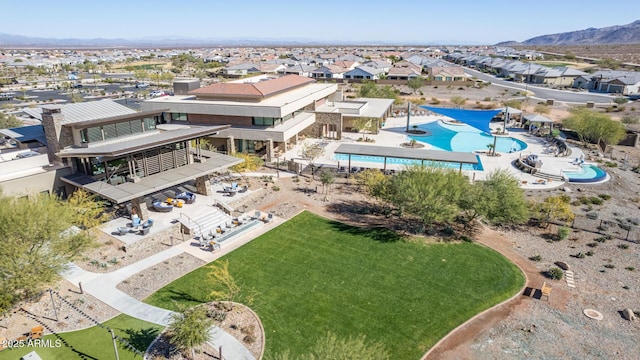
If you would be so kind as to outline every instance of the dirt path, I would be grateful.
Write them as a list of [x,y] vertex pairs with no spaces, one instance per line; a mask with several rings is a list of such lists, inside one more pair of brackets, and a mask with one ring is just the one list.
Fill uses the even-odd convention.
[[[526,296],[530,293],[526,289],[524,293],[520,293],[508,301],[486,311],[478,315],[449,334],[438,343],[425,355],[424,359],[474,359],[474,354],[470,346],[474,340],[487,330],[492,328],[515,312],[519,311],[527,307],[529,302],[539,301],[538,294],[534,292],[531,296]],[[525,288],[540,289],[546,278],[528,261],[515,252],[511,241],[504,235],[487,227],[475,238],[478,242],[500,253],[518,266],[526,276]],[[559,310],[565,310],[569,295],[564,289],[554,289],[553,293],[548,302],[550,306]]]

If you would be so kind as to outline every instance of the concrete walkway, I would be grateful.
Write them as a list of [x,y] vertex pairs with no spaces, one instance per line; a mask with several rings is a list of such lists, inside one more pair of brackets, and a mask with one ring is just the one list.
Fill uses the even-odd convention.
[[[127,315],[149,322],[163,326],[167,326],[175,313],[171,311],[146,304],[130,296],[116,288],[117,284],[137,273],[182,253],[183,249],[179,247],[173,247],[110,273],[99,274],[86,271],[71,263],[68,269],[61,275],[73,284],[82,283],[83,290],[106,304]],[[255,359],[246,347],[234,337],[217,326],[213,326],[209,331],[210,339],[208,343],[216,349],[221,346],[224,350],[225,359],[251,360]]]

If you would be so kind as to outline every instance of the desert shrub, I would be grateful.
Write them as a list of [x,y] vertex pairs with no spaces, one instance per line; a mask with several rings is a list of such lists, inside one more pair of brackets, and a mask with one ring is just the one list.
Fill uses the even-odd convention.
[[635,269],[635,267],[629,266],[624,268],[629,271],[634,271]]
[[568,195],[564,194],[557,197],[564,203],[569,204],[571,200],[571,197]]
[[575,255],[573,256],[580,259],[585,258],[586,255],[584,253],[580,252]]
[[280,189],[280,187],[276,185],[275,184],[272,188],[273,191],[279,191]]
[[563,276],[563,272],[560,268],[554,267],[553,267],[546,272],[546,276],[554,280],[561,280]]
[[588,251],[588,252],[584,254],[587,256],[593,256],[595,254],[594,251],[590,251],[592,250]]
[[540,255],[537,255],[529,257],[530,260],[536,262],[538,262],[542,260],[542,257]]
[[563,227],[559,227],[557,231],[557,235],[559,240],[564,240],[568,237],[571,232],[571,229],[565,226],[561,226]]
[[598,205],[602,205],[604,202],[604,200],[599,197],[590,197],[588,198],[591,204]]
[[616,168],[618,165],[617,163],[613,162],[606,161],[604,164],[606,167]]
[[599,237],[593,240],[597,242],[599,243],[603,243],[608,239],[605,237]]
[[599,194],[598,197],[605,201],[610,199],[611,197],[611,195],[607,194]]
[[625,250],[629,248],[629,245],[627,244],[619,244],[617,247],[621,249]]
[[608,269],[612,269],[616,267],[612,264],[605,264],[604,267]]
[[592,248],[594,248],[598,246],[598,243],[594,242],[593,243],[589,243],[586,245]]

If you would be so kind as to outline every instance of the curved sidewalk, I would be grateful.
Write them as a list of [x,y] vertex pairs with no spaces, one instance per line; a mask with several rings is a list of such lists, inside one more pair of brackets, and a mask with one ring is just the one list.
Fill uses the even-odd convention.
[[[141,271],[182,253],[184,251],[177,247],[173,247],[110,273],[100,274],[86,271],[71,263],[66,271],[62,273],[63,277],[74,284],[82,283],[83,290],[106,304],[123,313],[132,317],[166,327],[170,322],[174,312],[144,303],[130,296],[116,288],[117,284],[124,280]],[[209,331],[210,339],[208,343],[216,348],[223,347],[226,359],[254,360],[255,358],[244,345],[235,338],[217,326],[213,326]]]

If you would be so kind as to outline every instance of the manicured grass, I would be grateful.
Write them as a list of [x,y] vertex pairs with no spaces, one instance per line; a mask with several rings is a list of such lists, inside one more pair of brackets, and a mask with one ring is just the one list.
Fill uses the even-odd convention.
[[[471,243],[425,245],[415,241],[405,241],[386,229],[359,229],[305,212],[224,257],[229,263],[230,272],[242,287],[241,302],[255,290],[253,308],[261,318],[266,332],[266,359],[289,348],[293,359],[305,352],[329,331],[343,338],[365,334],[368,340],[382,343],[394,359],[417,359],[449,331],[477,313],[511,296],[523,285],[524,279],[517,267],[491,249]],[[201,268],[175,281],[145,300],[154,305],[176,310],[176,303],[190,306],[207,300],[212,286],[207,280],[208,268]]]
[[[47,335],[43,338],[46,342],[44,346],[25,347],[9,349],[0,352],[0,360],[15,360],[28,353],[35,351],[44,359],[51,360],[98,359],[115,359],[115,353],[110,333],[105,329],[95,326],[87,329],[65,333]],[[116,335],[126,340],[143,353],[150,344],[162,330],[160,326],[142,321],[125,315],[120,315],[102,324],[106,327],[110,327]],[[141,356],[136,355],[118,342],[118,351],[120,360],[142,360]]]

